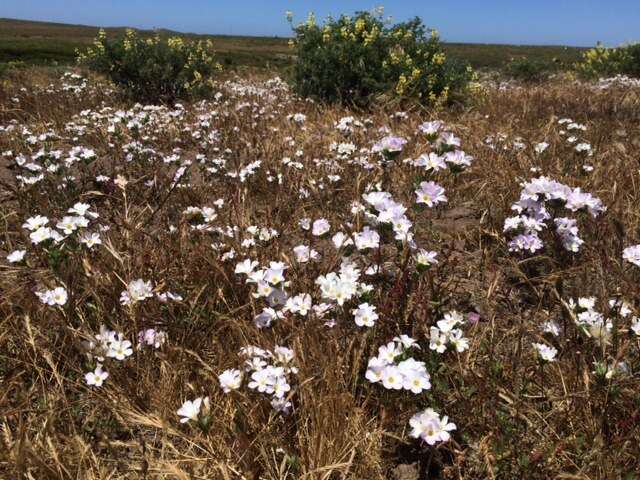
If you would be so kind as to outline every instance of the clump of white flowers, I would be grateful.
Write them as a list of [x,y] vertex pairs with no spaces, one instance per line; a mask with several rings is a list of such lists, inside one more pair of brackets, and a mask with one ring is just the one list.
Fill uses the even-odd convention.
[[407,390],[415,394],[419,394],[431,388],[430,376],[423,361],[417,361],[410,356],[411,349],[418,349],[419,346],[414,339],[403,334],[399,337],[395,337],[392,342],[379,347],[377,356],[370,358],[365,376],[372,383],[381,383],[386,389],[395,390]]
[[[297,374],[298,370],[293,364],[294,354],[291,349],[281,346],[277,346],[271,351],[253,346],[242,348],[239,355],[244,358],[243,369],[249,379],[248,388],[270,397],[272,406],[277,412],[288,413],[292,407],[289,397],[291,389],[290,376]],[[221,373],[218,378],[221,387],[225,393],[240,389],[245,375],[238,369],[229,369]]]
[[448,348],[452,348],[460,353],[463,352],[469,348],[469,341],[464,335],[462,329],[458,327],[464,323],[464,318],[458,311],[452,311],[445,314],[443,319],[437,321],[436,326],[431,326],[429,335],[430,339],[430,343],[429,348],[439,353],[445,353]]
[[588,336],[599,340],[604,343],[608,343],[613,324],[610,320],[604,317],[604,315],[596,310],[596,298],[592,297],[580,298],[576,302],[571,298],[568,303],[574,314],[576,322],[581,331]]
[[[604,345],[609,343],[613,328],[613,322],[611,318],[608,318],[596,309],[597,298],[593,297],[581,297],[576,300],[570,299],[567,305],[571,312],[580,331]],[[609,307],[609,316],[624,319],[629,319],[632,315],[631,307],[625,302],[620,299],[610,299],[608,303]],[[633,326],[636,319],[634,316],[631,320],[631,330],[633,330]]]
[[354,297],[364,292],[368,287],[359,281],[361,273],[360,269],[357,268],[355,264],[345,259],[341,265],[339,273],[332,272],[318,277],[315,282],[320,288],[322,298],[330,302],[334,302],[340,306]]
[[68,299],[68,295],[67,290],[63,287],[57,287],[53,289],[40,292],[36,292],[36,294],[42,303],[51,306],[61,306],[65,305]]
[[151,281],[146,281],[142,279],[132,280],[127,286],[127,289],[121,292],[120,301],[121,305],[132,305],[149,298],[153,297],[153,289]]
[[[268,304],[261,313],[255,316],[254,320],[257,327],[262,328],[270,327],[273,321],[280,318],[284,318],[284,308],[289,297],[285,289],[289,284],[285,279],[285,271],[288,267],[282,262],[271,261],[268,267],[264,268],[258,268],[258,262],[250,259],[246,259],[235,266],[235,273],[239,275],[244,275],[247,277],[246,282],[255,285],[256,291],[251,295],[257,299],[264,298]],[[289,302],[289,307],[295,311],[295,305],[299,302],[307,302],[306,298],[302,299],[298,299],[294,302]]]
[[505,219],[503,230],[515,236],[508,242],[509,251],[534,253],[543,248],[544,244],[538,234],[552,224],[564,248],[571,252],[578,252],[584,241],[578,236],[577,220],[559,215],[565,210],[573,213],[582,212],[587,212],[594,218],[607,209],[599,199],[586,192],[582,192],[580,188],[573,188],[546,177],[539,177],[525,183],[518,202],[511,207],[518,215]]
[[72,215],[63,216],[61,220],[56,223],[55,228],[48,226],[50,222],[49,218],[39,215],[28,218],[22,226],[24,228],[30,232],[29,237],[33,245],[40,245],[61,244],[66,238],[74,238],[80,243],[85,245],[89,248],[102,243],[99,232],[90,232],[86,230],[89,226],[91,221],[98,218],[98,214],[90,211],[91,206],[85,203],[77,202],[66,211]]
[[168,337],[166,331],[158,330],[154,328],[150,328],[142,330],[138,333],[138,344],[137,348],[140,349],[144,346],[153,347],[154,349],[158,349],[166,343]]
[[98,387],[102,385],[109,375],[102,367],[106,359],[113,359],[118,361],[122,361],[133,354],[132,344],[129,340],[125,339],[123,334],[109,329],[102,325],[98,334],[84,344],[89,361],[96,360],[97,364],[96,369],[92,372],[85,374],[85,380],[88,385]]
[[[395,240],[399,241],[413,243],[412,223],[405,213],[408,210],[403,205],[395,201],[390,193],[383,191],[373,191],[362,195],[363,200],[368,204],[370,208],[364,211],[366,220],[373,226],[390,227],[395,235]],[[358,250],[364,250],[377,248],[380,240],[380,235],[375,230],[371,230],[368,226],[365,226],[363,231],[354,235],[355,244]]]
[[442,121],[437,121],[425,122],[418,127],[419,134],[424,135],[429,143],[432,151],[423,154],[411,162],[415,167],[423,168],[426,173],[433,173],[442,170],[450,169],[452,173],[459,173],[472,164],[473,158],[460,149],[461,145],[461,140],[453,134],[449,132],[441,132],[443,125]]
[[430,446],[432,446],[438,443],[450,440],[450,432],[456,429],[456,425],[448,420],[447,416],[441,416],[430,407],[416,414],[411,418],[409,423],[412,429],[411,436],[415,438],[419,438]]

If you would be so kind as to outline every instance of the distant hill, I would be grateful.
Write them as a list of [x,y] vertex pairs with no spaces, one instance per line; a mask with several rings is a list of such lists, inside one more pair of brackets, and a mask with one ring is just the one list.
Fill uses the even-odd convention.
[[[70,64],[74,62],[76,49],[89,46],[101,27],[48,22],[0,18],[0,63],[20,61],[29,64]],[[267,68],[282,68],[291,63],[291,54],[287,45],[288,39],[280,37],[266,37],[210,35],[177,32],[162,28],[155,30],[138,30],[141,35],[181,36],[192,38],[212,39],[223,64],[228,67],[247,66]],[[577,61],[583,48],[552,46],[529,46],[461,43],[446,43],[445,48],[449,56],[469,63],[476,68],[500,68],[512,58],[527,57],[534,59],[569,64]],[[109,36],[122,36],[128,27],[109,27],[104,28]]]

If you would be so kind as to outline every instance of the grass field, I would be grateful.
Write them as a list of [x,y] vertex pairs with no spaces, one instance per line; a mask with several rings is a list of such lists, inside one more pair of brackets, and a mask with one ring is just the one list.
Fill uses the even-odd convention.
[[[0,19],[0,63],[20,61],[29,64],[70,64],[74,61],[76,49],[89,45],[98,32],[97,27],[5,19]],[[471,64],[475,68],[500,68],[513,58],[525,57],[550,63],[555,59],[559,65],[568,66],[577,61],[583,49],[570,47],[554,46],[526,46],[450,43],[445,45],[445,50],[452,57]],[[223,63],[226,67],[236,67],[245,66],[267,68],[282,68],[290,64],[291,57],[286,38],[258,37],[185,35],[196,38],[212,38]],[[124,34],[124,28],[107,28],[107,34],[117,36]],[[173,35],[179,33],[161,30],[160,35]],[[150,35],[155,32],[146,31]]]
[[[459,101],[450,104],[378,95],[362,106],[305,98],[279,75],[291,60],[285,38],[214,37],[228,70],[206,79],[209,90],[198,95],[133,97],[117,89],[151,85],[155,74],[118,84],[93,71],[70,67],[76,47],[90,44],[95,28],[3,20],[0,32],[3,61],[24,60],[24,68],[7,68],[0,81],[0,479],[91,480],[610,480],[636,480],[640,469],[640,93],[640,80],[626,77],[599,79],[560,74],[535,82],[494,80],[503,75],[480,75]],[[574,62],[575,48],[448,44],[449,54],[485,68],[498,68],[517,54],[562,65]]]
[[[366,112],[296,98],[282,81],[241,74],[216,85],[217,96],[179,106],[144,107],[117,96],[100,78],[60,77],[56,69],[31,67],[10,72],[0,91],[0,479],[294,480],[635,479],[640,468],[640,162],[640,89],[556,80],[537,86],[497,88],[488,83],[482,96],[454,109],[397,111],[381,104]],[[390,132],[406,140],[392,162],[373,148]],[[541,244],[525,246],[535,236]]]

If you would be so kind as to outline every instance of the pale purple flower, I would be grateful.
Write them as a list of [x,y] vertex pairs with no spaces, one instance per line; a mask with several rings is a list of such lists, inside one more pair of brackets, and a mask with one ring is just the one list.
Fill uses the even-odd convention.
[[434,182],[430,181],[428,182],[422,182],[419,188],[415,191],[416,197],[416,203],[428,205],[430,208],[440,203],[446,203],[448,198],[444,195],[445,191],[442,187]]

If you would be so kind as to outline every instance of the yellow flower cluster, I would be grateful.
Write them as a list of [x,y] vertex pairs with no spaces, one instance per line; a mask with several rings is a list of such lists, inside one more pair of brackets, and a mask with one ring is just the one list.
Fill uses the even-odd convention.
[[316,24],[316,18],[314,13],[310,13],[308,16],[307,21],[306,23],[308,27],[314,27]]
[[184,42],[182,38],[178,37],[172,37],[167,40],[167,42],[168,46],[173,49],[179,49],[183,47],[184,46]]
[[446,56],[444,52],[439,52],[434,55],[432,61],[435,65],[442,65],[444,64],[446,60]]
[[379,26],[375,25],[374,25],[371,31],[367,32],[366,29],[363,33],[364,37],[364,45],[367,46],[372,43],[376,41],[380,34]]
[[403,95],[407,86],[408,82],[407,78],[403,73],[399,78],[396,87],[396,93],[399,95]]
[[596,47],[589,50],[583,53],[583,60],[578,66],[578,70],[585,74],[592,76],[619,73],[622,69],[622,65],[629,60],[629,53],[625,47],[615,48],[607,48],[599,42]]

